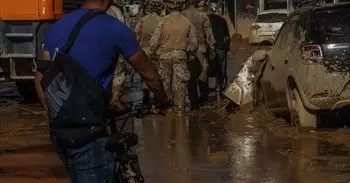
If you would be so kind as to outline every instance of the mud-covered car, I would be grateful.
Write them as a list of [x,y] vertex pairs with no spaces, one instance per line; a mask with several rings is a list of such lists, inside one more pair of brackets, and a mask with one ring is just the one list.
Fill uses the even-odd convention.
[[304,128],[317,128],[319,120],[320,113],[326,111],[339,109],[350,106],[350,8],[350,3],[327,4],[321,7],[303,7],[296,10],[289,16],[283,25],[269,54],[269,58],[264,63],[261,68],[254,94],[256,100],[263,104],[271,111],[277,114],[283,114],[283,112],[289,112],[292,123]]
[[252,44],[259,44],[263,42],[268,42],[273,43],[275,39],[276,32],[280,29],[285,19],[287,18],[288,12],[286,9],[273,9],[271,10],[267,10],[259,13],[254,21],[251,26],[250,29],[249,43]]

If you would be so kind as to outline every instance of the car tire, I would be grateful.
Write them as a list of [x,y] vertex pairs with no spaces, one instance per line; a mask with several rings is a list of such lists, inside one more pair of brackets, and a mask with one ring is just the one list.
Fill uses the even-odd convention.
[[289,99],[287,100],[291,100],[288,103],[291,116],[291,123],[301,129],[316,129],[317,127],[317,116],[315,112],[310,110],[306,109],[302,101],[299,93],[297,89],[293,89],[289,94]]
[[33,80],[24,80],[22,81],[16,81],[16,84],[18,91],[21,95],[23,99],[23,101],[21,102],[31,104],[38,103],[39,101],[39,99],[37,95],[35,87],[34,82]]

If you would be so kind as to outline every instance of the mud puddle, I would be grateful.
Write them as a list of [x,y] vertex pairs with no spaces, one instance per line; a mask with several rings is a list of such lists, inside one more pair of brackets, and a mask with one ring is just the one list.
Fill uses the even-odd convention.
[[[173,114],[164,118],[155,116],[135,120],[134,127],[139,136],[139,144],[134,150],[139,154],[141,167],[147,182],[155,183],[159,182],[204,183],[221,183],[230,182],[239,183],[243,182],[290,183],[318,182],[322,183],[335,182],[350,182],[350,131],[345,129],[340,130],[299,133],[283,121],[261,113],[255,113],[239,112],[227,120],[209,109],[190,115],[180,116]],[[46,121],[44,117],[32,115],[22,108],[32,111],[38,110],[37,106],[29,106],[15,105],[0,110],[0,182],[8,183],[37,182],[69,183],[66,174],[55,153],[53,153],[48,139]]]

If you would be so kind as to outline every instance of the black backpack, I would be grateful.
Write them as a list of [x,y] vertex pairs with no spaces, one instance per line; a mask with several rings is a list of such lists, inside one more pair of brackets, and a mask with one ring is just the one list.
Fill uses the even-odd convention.
[[110,96],[108,91],[90,75],[80,63],[68,54],[81,29],[89,20],[103,13],[97,10],[90,10],[78,21],[70,34],[64,47],[59,51],[57,51],[50,66],[44,74],[42,84],[46,102],[48,109],[49,127],[52,134],[57,137],[61,144],[67,147],[74,148],[78,148],[87,144],[95,140],[100,137],[108,135],[106,127],[107,122],[105,113],[108,107]]

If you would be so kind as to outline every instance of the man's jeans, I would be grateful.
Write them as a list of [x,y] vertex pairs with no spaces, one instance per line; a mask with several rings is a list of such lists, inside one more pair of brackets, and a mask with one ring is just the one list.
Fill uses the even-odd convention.
[[217,85],[218,85],[220,89],[222,89],[226,87],[228,81],[227,74],[227,51],[222,49],[216,49],[216,53],[215,62],[220,65],[217,66],[219,66],[217,76]]
[[59,155],[65,166],[69,174],[72,183],[116,183],[116,170],[115,172],[116,165],[116,161],[113,153],[109,152],[105,149],[105,144],[109,137],[100,138],[80,148],[74,149],[62,147],[54,136],[51,136],[51,140],[54,147],[56,151]]

